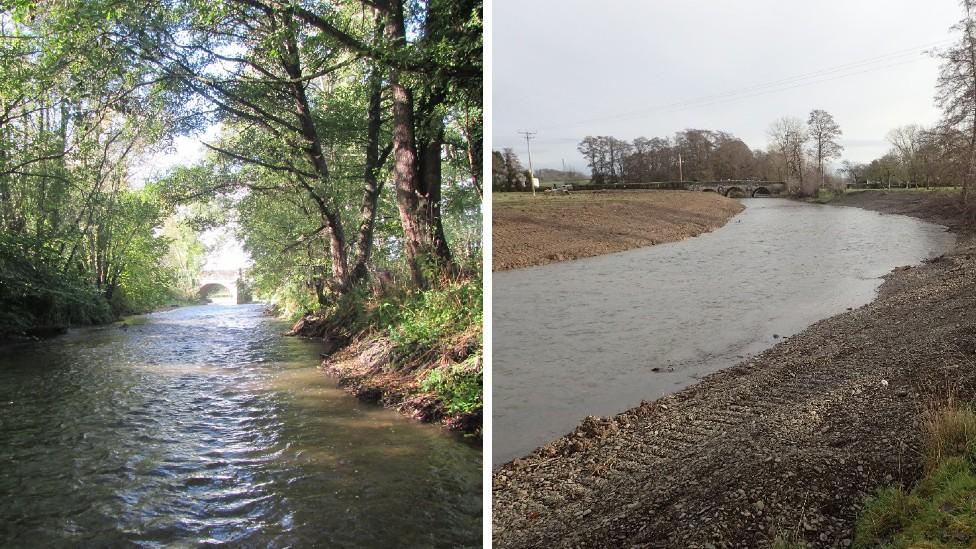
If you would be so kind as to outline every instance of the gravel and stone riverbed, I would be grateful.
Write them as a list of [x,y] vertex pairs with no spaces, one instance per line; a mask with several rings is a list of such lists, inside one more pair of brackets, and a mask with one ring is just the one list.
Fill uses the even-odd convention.
[[[493,539],[498,547],[604,546],[697,547],[766,546],[776,537],[805,540],[815,546],[847,546],[853,537],[852,527],[866,496],[887,483],[909,484],[918,477],[919,417],[922,410],[945,398],[976,398],[976,237],[956,226],[961,235],[953,250],[920,266],[896,269],[886,280],[873,303],[820,322],[750,360],[710,376],[688,389],[609,418],[588,418],[574,432],[496,470],[493,476]],[[842,200],[870,209],[902,213],[945,224],[953,223],[953,207],[945,195],[879,193]]]

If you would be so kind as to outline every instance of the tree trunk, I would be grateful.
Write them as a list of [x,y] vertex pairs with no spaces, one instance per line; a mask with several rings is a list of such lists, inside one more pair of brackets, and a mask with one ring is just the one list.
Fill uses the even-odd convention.
[[361,211],[361,223],[358,234],[357,243],[358,256],[352,275],[355,282],[364,281],[368,276],[368,265],[372,250],[377,204],[383,182],[378,181],[377,174],[382,162],[379,149],[379,143],[381,124],[381,89],[382,83],[378,68],[370,74],[371,92],[368,109],[367,134],[367,142],[365,154],[364,182],[365,187]]
[[[300,124],[301,133],[306,143],[304,150],[321,182],[329,181],[329,171],[322,147],[322,142],[314,124],[314,120],[305,90],[305,85],[296,38],[290,27],[292,21],[285,19],[284,24],[286,30],[282,46],[281,65],[290,78],[290,92],[294,101],[294,112]],[[346,240],[339,214],[315,191],[314,187],[303,182],[303,186],[316,203],[325,222],[330,245],[328,250],[331,262],[333,279],[333,289],[340,293],[347,291],[351,285],[346,248]]]
[[[482,185],[480,183],[480,179],[482,168],[481,162],[483,146],[483,141],[479,134],[475,137],[475,130],[472,129],[469,121],[464,127],[464,135],[468,145],[467,155],[473,184],[479,197],[483,197]],[[476,123],[480,125],[480,117]]]
[[[391,67],[389,79],[392,95],[394,176],[398,209],[404,233],[405,246],[413,284],[419,288],[427,288],[428,282],[425,270],[432,268],[442,268],[451,265],[451,257],[442,253],[447,249],[446,244],[442,245],[443,230],[440,226],[439,211],[440,181],[429,187],[427,193],[422,192],[418,167],[418,156],[415,138],[413,113],[414,103],[411,91],[401,84],[399,70]],[[390,0],[386,5],[385,37],[399,49],[406,41],[403,13],[403,0]]]
[[452,259],[443,228],[441,213],[441,199],[442,161],[441,152],[444,134],[443,121],[437,116],[431,119],[436,128],[430,128],[434,138],[424,145],[420,182],[422,194],[428,197],[426,214],[430,222],[433,240],[433,247],[437,256],[444,260],[446,266],[452,266]]

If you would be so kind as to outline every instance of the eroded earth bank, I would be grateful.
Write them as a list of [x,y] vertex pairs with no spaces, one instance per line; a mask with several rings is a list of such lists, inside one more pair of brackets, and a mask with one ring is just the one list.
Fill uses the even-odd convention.
[[886,280],[873,303],[820,322],[750,360],[710,376],[690,388],[607,419],[588,418],[574,432],[496,470],[493,475],[493,538],[499,547],[600,546],[735,547],[768,545],[777,537],[805,540],[815,546],[845,546],[851,544],[853,524],[866,497],[885,484],[910,484],[918,477],[919,412],[950,395],[962,399],[976,398],[976,237],[956,223],[951,197],[929,193],[876,193],[845,197],[839,203],[914,216],[951,226],[960,235],[953,250],[920,266],[896,269]]

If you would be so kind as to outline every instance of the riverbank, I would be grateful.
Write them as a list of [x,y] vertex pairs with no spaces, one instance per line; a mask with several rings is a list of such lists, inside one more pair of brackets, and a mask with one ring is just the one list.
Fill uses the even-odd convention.
[[84,319],[74,324],[60,324],[52,325],[42,324],[30,326],[17,326],[14,331],[6,331],[0,330],[0,348],[9,345],[40,341],[54,338],[67,334],[71,328],[87,328],[117,324],[121,327],[126,326],[126,318],[165,311],[187,306],[203,304],[203,301],[195,301],[181,300],[170,303],[156,306],[151,309],[142,311],[132,311],[121,313],[113,313],[106,317],[91,319]]
[[515,193],[493,193],[492,246],[493,270],[500,271],[606,254],[693,237],[718,228],[743,209],[742,203],[717,194],[686,191],[606,191],[578,192],[566,195]]
[[857,207],[883,213],[905,215],[948,227],[954,230],[964,232],[968,230],[964,225],[964,219],[959,206],[959,197],[957,189],[941,189],[935,190],[857,190],[833,196],[824,203],[833,205]]
[[441,423],[449,429],[477,439],[481,436],[483,408],[482,311],[482,295],[480,278],[447,282],[433,289],[417,293],[391,289],[382,295],[352,295],[332,310],[306,315],[293,326],[288,335],[321,339],[326,342],[321,369],[338,380],[339,386],[363,401],[379,404],[424,422]]
[[[972,400],[976,378],[976,238],[956,223],[949,223],[961,234],[954,250],[921,266],[896,269],[885,281],[875,302],[820,322],[750,360],[710,376],[688,389],[607,419],[587,418],[574,432],[496,470],[493,475],[493,537],[501,547],[589,546],[768,546],[775,538],[803,540],[815,546],[844,546],[852,543],[854,523],[867,496],[886,483],[908,485],[919,477],[920,410],[949,395]],[[890,193],[838,199],[888,213],[907,213],[938,222],[935,212],[953,212],[941,199],[919,193]]]

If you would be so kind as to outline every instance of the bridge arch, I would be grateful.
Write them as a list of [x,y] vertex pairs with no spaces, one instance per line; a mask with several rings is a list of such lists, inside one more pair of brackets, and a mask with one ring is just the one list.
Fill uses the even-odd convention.
[[764,196],[771,196],[771,192],[768,188],[763,186],[758,186],[760,187],[755,188],[752,193],[751,197]]
[[700,190],[703,192],[714,192],[712,193],[718,192],[716,189],[707,187]]
[[238,286],[237,282],[239,276],[237,271],[205,271],[201,273],[197,292],[199,297],[203,299],[216,292],[221,288],[226,289],[230,294],[235,303],[239,303]]
[[743,195],[747,194],[739,187],[734,186],[725,190],[723,194],[727,197],[730,197]]
[[222,283],[218,282],[210,282],[200,286],[198,293],[201,298],[209,296],[218,293],[222,290],[225,290],[233,296],[233,289]]

